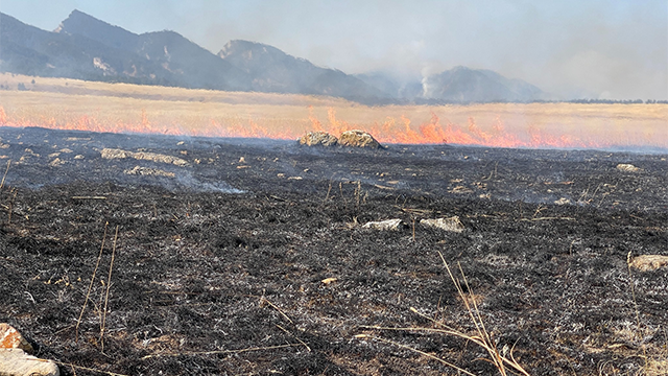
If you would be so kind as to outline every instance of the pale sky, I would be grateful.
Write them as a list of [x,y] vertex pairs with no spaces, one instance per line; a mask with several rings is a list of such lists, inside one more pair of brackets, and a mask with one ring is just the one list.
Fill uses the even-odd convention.
[[216,54],[231,39],[243,39],[272,45],[292,55],[307,59],[319,66],[339,69],[347,73],[381,71],[413,77],[439,72],[459,65],[494,70],[510,78],[521,78],[555,95],[618,99],[668,99],[668,0],[468,0],[411,0],[339,0],[335,1],[301,0],[270,1],[266,0],[222,1],[192,0],[0,0],[0,11],[39,28],[52,30],[75,9],[136,33],[172,29]]

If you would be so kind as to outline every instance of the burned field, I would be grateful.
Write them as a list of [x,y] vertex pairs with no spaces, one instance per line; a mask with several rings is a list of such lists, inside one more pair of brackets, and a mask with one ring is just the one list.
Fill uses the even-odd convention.
[[[486,328],[501,355],[515,358],[531,375],[664,375],[668,350],[668,268],[644,271],[628,266],[639,255],[668,255],[668,166],[666,154],[595,151],[531,150],[395,145],[379,150],[299,147],[295,142],[139,136],[2,128],[0,154],[10,162],[1,192],[0,319],[22,331],[33,343],[39,357],[58,360],[62,374],[184,375],[259,374],[314,375],[429,375],[458,373],[426,353],[478,374],[496,374],[485,350],[471,341],[432,330],[446,325],[475,337],[475,327],[441,259],[439,252],[458,275],[460,265]],[[421,219],[458,217],[465,230],[454,232],[422,226]],[[399,229],[386,231],[364,228],[363,223],[401,218]]]

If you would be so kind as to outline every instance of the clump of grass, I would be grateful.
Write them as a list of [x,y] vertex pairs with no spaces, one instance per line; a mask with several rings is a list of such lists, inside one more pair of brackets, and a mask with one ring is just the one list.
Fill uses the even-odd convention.
[[[531,376],[513,356],[514,345],[508,352],[506,348],[500,351],[487,330],[477,304],[477,298],[468,284],[466,277],[460,265],[458,264],[460,274],[468,295],[464,291],[461,282],[454,275],[441,253],[438,253],[464,305],[475,328],[475,335],[468,334],[458,329],[449,326],[421,313],[415,308],[411,306],[410,310],[421,317],[428,320],[440,328],[428,328],[420,327],[398,328],[369,326],[363,327],[369,329],[423,332],[436,333],[458,337],[474,343],[484,349],[489,354],[489,359],[484,360],[491,362],[502,376],[506,376],[510,372],[526,376]],[[436,356],[384,338],[360,333],[356,338],[371,338],[410,350],[435,360],[462,373],[470,375],[474,374],[456,365]]]

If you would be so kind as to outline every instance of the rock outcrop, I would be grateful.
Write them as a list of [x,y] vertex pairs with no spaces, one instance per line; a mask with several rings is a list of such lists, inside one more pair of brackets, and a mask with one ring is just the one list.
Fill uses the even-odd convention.
[[11,349],[0,349],[0,375],[5,376],[59,376],[60,374],[58,367],[53,361],[38,358],[27,354],[22,350],[17,348]]
[[187,166],[188,162],[180,158],[168,155],[146,152],[133,152],[120,149],[105,148],[101,150],[101,157],[104,159],[118,159],[133,158],[139,160],[146,160],[161,163],[172,164],[179,166]]
[[352,130],[343,132],[339,139],[338,144],[341,146],[357,147],[366,148],[381,148],[380,144],[372,135],[367,132],[360,130]]
[[54,361],[42,359],[26,354],[32,352],[33,349],[29,342],[13,327],[5,323],[0,323],[0,375],[5,376],[56,376],[60,375],[59,369]]
[[32,346],[28,342],[16,329],[8,324],[4,323],[0,323],[0,349],[20,349],[28,352],[32,352],[33,350]]
[[334,136],[326,132],[318,131],[316,132],[310,132],[301,137],[298,141],[300,145],[313,146],[321,145],[324,146],[334,146],[338,144],[338,139]]

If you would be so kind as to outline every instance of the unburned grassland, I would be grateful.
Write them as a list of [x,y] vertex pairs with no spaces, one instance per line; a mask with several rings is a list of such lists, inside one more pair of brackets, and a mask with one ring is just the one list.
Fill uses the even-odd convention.
[[[323,130],[337,135],[348,129],[368,130],[384,143],[448,143],[511,147],[612,147],[641,146],[659,148],[668,148],[668,104],[597,104],[541,103],[522,104],[504,103],[435,106],[395,105],[371,107],[336,98],[283,94],[230,92],[80,81],[71,79],[32,77],[0,73],[0,124],[12,126],[38,126],[50,128],[119,132],[182,134],[198,136],[296,138],[309,131]],[[17,90],[20,83],[26,90]]]

